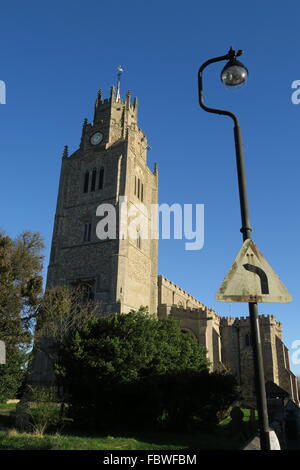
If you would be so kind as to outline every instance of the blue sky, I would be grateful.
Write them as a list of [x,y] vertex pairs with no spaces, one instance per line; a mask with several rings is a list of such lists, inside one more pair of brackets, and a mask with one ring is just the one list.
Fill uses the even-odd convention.
[[[297,1],[273,2],[238,2],[161,1],[72,1],[66,0],[45,2],[29,1],[2,4],[0,39],[1,46],[0,79],[7,83],[7,104],[0,107],[1,195],[1,227],[13,237],[24,229],[40,231],[46,242],[47,265],[53,225],[61,156],[65,144],[73,151],[79,145],[82,121],[86,116],[91,120],[97,88],[102,88],[105,96],[109,95],[110,86],[116,83],[116,67],[121,63],[125,69],[122,86],[123,96],[128,88],[139,98],[139,124],[146,134],[152,149],[148,154],[149,165],[159,164],[159,202],[205,203],[205,244],[201,251],[185,251],[183,241],[160,241],[159,271],[222,315],[242,316],[248,314],[248,305],[215,302],[215,294],[241,245],[240,218],[235,163],[232,123],[229,118],[208,114],[199,108],[197,98],[197,69],[205,59],[225,54],[230,46],[246,51],[242,59],[250,71],[247,85],[238,90],[227,91],[219,81],[220,65],[212,65],[205,76],[206,102],[214,106],[230,109],[238,114],[243,132],[253,239],[293,295],[292,304],[260,304],[260,313],[273,314],[283,323],[284,340],[290,349],[293,341],[300,338],[299,248],[298,235],[300,231],[299,206],[299,176],[300,106],[291,103],[292,81],[300,79],[299,58],[300,41],[299,30],[300,5]],[[294,372],[300,375],[300,366],[292,365]]]

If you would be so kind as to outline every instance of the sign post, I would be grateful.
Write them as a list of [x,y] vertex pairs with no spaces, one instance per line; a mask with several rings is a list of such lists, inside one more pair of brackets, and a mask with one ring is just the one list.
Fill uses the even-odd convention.
[[6,349],[4,341],[1,341],[0,339],[0,365],[6,364]]
[[247,238],[244,242],[233,263],[222,283],[216,295],[217,301],[234,302],[247,302],[249,306],[249,311],[251,330],[253,338],[252,343],[253,347],[254,365],[256,388],[258,413],[260,424],[260,433],[261,449],[267,449],[274,450],[278,449],[278,445],[274,443],[274,431],[270,430],[268,423],[267,404],[265,388],[265,380],[262,349],[259,324],[258,306],[257,303],[270,302],[284,303],[292,301],[292,297],[277,275],[259,250],[251,238]]
[[[209,107],[204,103],[203,90],[203,72],[208,65],[226,60],[227,62],[221,73],[221,79],[225,86],[231,87],[239,85],[245,82],[248,76],[248,69],[236,58],[243,54],[242,50],[236,51],[231,47],[226,55],[213,58],[208,60],[201,65],[198,71],[198,83],[199,105],[207,112],[227,116],[232,119],[234,126],[234,136],[241,219],[242,223],[241,231],[244,244],[239,257],[237,266],[233,265],[217,294],[217,299],[223,301],[229,301],[248,302],[252,338],[255,384],[259,421],[261,450],[271,450],[271,442],[267,411],[264,370],[259,324],[258,307],[258,302],[271,301],[289,302],[291,298],[289,294],[276,276],[276,280],[272,269],[260,254],[251,239],[252,229],[250,223],[245,169],[243,153],[242,136],[237,116],[231,111]],[[272,270],[269,272],[267,266]]]

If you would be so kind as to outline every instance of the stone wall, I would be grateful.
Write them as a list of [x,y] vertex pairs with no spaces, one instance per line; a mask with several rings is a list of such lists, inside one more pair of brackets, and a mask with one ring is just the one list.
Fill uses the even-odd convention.
[[[236,375],[241,386],[245,400],[250,399],[254,394],[254,379],[253,360],[252,343],[249,317],[242,317],[240,318],[222,318],[220,330],[221,332],[222,356],[222,361],[226,367]],[[291,372],[288,357],[288,351],[282,340],[282,329],[281,324],[277,321],[273,315],[260,315],[259,320],[261,337],[263,349],[263,356],[265,375],[266,381],[272,381],[288,392],[294,401],[298,403],[298,397],[297,386],[294,374]]]
[[192,296],[187,292],[174,283],[163,276],[158,274],[158,304],[176,305],[176,306],[184,309],[199,308],[205,308],[212,311],[202,303]]
[[207,356],[211,364],[211,369],[216,370],[222,368],[221,359],[220,322],[220,318],[216,313],[175,284],[159,274],[158,279],[158,314],[159,318],[163,318],[170,316],[177,319],[180,323],[182,330],[191,332],[198,342],[202,346],[207,350]]
[[[249,317],[233,318],[221,318],[211,309],[200,302],[178,286],[162,276],[158,276],[158,317],[163,318],[169,316],[177,319],[180,323],[182,330],[191,332],[200,345],[205,346],[212,370],[227,370],[234,374],[242,390],[243,397],[246,402],[252,403],[255,398],[253,357],[251,331]],[[273,315],[261,315],[259,319],[261,336],[263,348],[263,357],[266,381],[272,381],[288,392],[291,398],[298,404],[298,392],[296,378],[290,369],[288,350],[282,341],[282,327]]]

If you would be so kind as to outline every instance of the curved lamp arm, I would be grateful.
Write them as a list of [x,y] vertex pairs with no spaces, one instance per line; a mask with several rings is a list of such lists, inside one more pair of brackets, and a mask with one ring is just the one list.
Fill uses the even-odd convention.
[[236,160],[239,188],[240,204],[242,224],[241,232],[243,233],[243,239],[245,240],[251,237],[251,233],[252,229],[250,224],[247,193],[245,172],[243,155],[241,131],[239,126],[239,122],[237,116],[233,112],[209,107],[204,104],[203,97],[203,90],[202,75],[203,71],[209,64],[225,60],[233,59],[243,53],[243,50],[234,51],[231,47],[226,55],[218,57],[208,60],[201,65],[198,72],[198,79],[199,101],[200,106],[206,111],[212,113],[231,117],[234,122],[234,133],[236,153]]
[[244,52],[240,50],[236,52],[231,48],[230,48],[229,52],[225,55],[208,60],[201,65],[198,72],[198,86],[199,100],[199,104],[204,110],[208,112],[222,115],[226,115],[232,118],[236,127],[240,126],[239,125],[238,119],[236,115],[232,112],[225,110],[218,109],[209,107],[204,104],[203,97],[203,86],[202,77],[204,69],[210,64],[225,60],[230,60],[240,55]]

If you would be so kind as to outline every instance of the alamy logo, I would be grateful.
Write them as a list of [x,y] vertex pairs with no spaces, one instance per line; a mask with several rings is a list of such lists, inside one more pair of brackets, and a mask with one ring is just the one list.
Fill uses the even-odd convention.
[[128,201],[126,196],[120,197],[118,206],[111,204],[100,204],[97,208],[96,215],[101,218],[96,227],[96,234],[98,238],[102,240],[119,238],[135,240],[139,246],[141,240],[158,239],[160,234],[162,239],[168,239],[189,240],[185,242],[185,249],[189,251],[202,249],[204,244],[204,204],[172,204],[171,206],[167,204],[150,204],[150,211],[144,203],[133,204]]
[[294,80],[292,83],[291,88],[296,90],[292,93],[291,97],[291,100],[293,104],[298,105],[300,102],[300,80]]
[[6,85],[4,81],[0,80],[0,104],[6,104]]
[[295,366],[296,365],[300,364],[300,340],[294,340],[292,344],[292,349],[294,349],[294,351],[292,355],[292,362]]

